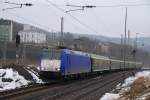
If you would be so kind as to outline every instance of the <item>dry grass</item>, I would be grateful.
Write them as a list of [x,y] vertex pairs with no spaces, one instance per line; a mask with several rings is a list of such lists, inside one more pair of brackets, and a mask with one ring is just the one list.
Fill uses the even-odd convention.
[[[124,94],[120,99],[121,100],[136,100],[137,98],[138,97],[139,97],[145,94],[150,92],[150,80],[143,77],[140,78],[137,78],[139,79],[135,80],[131,86],[131,87],[130,91],[129,91],[125,93]],[[145,100],[150,100],[150,96],[149,96],[145,98],[147,99]]]
[[135,100],[138,95],[139,97],[139,94],[143,93],[145,91],[146,87],[144,83],[144,81],[147,81],[142,77],[138,79],[131,85],[131,88],[129,96],[130,100]]

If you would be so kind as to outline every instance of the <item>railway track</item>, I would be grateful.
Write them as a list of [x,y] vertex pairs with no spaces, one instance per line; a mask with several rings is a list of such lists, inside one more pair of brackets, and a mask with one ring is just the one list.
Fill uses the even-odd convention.
[[80,85],[79,83],[79,86],[81,87],[76,86],[76,88],[74,87],[71,89],[65,91],[61,93],[56,94],[52,96],[46,98],[43,100],[50,100],[48,99],[52,100],[50,99],[54,100],[55,98],[55,100],[59,98],[65,97],[66,95],[67,99],[66,97],[67,100],[68,96],[72,95],[70,96],[76,96],[74,94],[77,92],[81,92],[81,90],[88,88],[91,86],[93,87],[95,85],[101,82],[104,82],[105,80],[109,80],[110,78],[115,77],[118,75],[114,74],[111,76],[103,77],[103,78],[97,81],[87,82],[87,84]]
[[37,91],[43,90],[48,88],[52,88],[50,87],[58,85],[59,82],[58,81],[55,81],[51,82],[43,84],[39,84],[31,85],[27,87],[18,88],[13,90],[11,90],[0,92],[0,100],[3,100],[15,97],[29,93],[31,93]]
[[[87,88],[89,89],[84,89],[81,93],[81,91],[76,93],[74,93],[78,95],[74,96],[75,97],[70,100],[82,100],[80,99],[85,100],[89,100],[87,99],[94,100],[98,100],[101,96],[102,95],[107,91],[104,92],[104,90],[108,90],[108,92],[112,90],[113,88],[111,87],[115,87],[117,83],[118,85],[122,80],[124,76],[123,75],[119,75],[121,76],[118,76],[114,78],[112,78],[112,79],[105,82],[103,82],[100,84],[96,84],[95,86],[91,87]],[[128,75],[129,74],[126,74],[126,78]]]
[[122,78],[125,76],[121,73],[117,73],[119,74],[113,74],[110,76],[104,77],[97,81],[94,81],[88,84],[85,84],[82,88],[82,86],[72,89],[74,90],[69,90],[59,94],[54,94],[56,95],[52,96],[42,99],[43,100],[79,100],[84,97],[85,97],[90,94],[96,91],[101,89],[102,88],[114,83],[115,82],[116,82],[120,83],[117,81],[120,80],[122,81]]
[[[30,92],[31,93],[26,93],[24,94],[11,97],[11,100],[44,100],[79,100],[85,98],[83,99],[88,100],[88,98],[97,98],[95,97],[100,98],[102,94],[103,94],[107,91],[109,91],[113,89],[117,84],[123,81],[122,76],[123,78],[123,72],[116,72],[118,73],[114,73],[107,75],[106,75],[99,77],[94,78],[81,81],[79,81],[67,84],[51,86],[52,87],[47,87],[47,88],[36,91]],[[126,77],[131,76],[133,74],[132,71],[128,71],[130,72],[126,72]],[[93,95],[97,94],[99,91],[99,94],[93,97]],[[96,99],[92,99],[94,100]]]
[[[22,95],[37,91],[39,91],[49,88],[59,86],[66,84],[72,83],[68,81],[66,82],[67,81],[62,81],[58,80],[60,81],[54,81],[49,83],[43,84],[39,84],[31,85],[27,87],[18,88],[13,90],[11,90],[0,92],[0,100],[3,99],[7,99],[19,96],[20,95]],[[77,81],[78,80],[75,80],[71,82]]]
[[46,88],[48,86],[41,85],[37,85],[35,86],[31,86],[24,88],[22,88],[14,90],[5,91],[0,93],[0,99],[10,98],[15,96],[23,94],[32,92],[42,89],[42,88]]

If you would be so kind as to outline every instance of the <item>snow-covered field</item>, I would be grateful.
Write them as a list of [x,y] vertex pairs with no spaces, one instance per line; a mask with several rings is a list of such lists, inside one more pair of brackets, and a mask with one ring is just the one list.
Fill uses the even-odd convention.
[[150,97],[150,71],[141,71],[143,72],[139,72],[134,75],[136,76],[130,77],[126,79],[125,80],[123,84],[119,84],[117,85],[115,90],[119,91],[116,93],[113,92],[113,91],[110,93],[105,93],[105,95],[101,98],[99,99],[102,100],[128,100],[126,99],[130,100],[131,96],[133,98],[134,95],[134,100],[144,100],[148,97]]
[[[30,84],[39,83],[43,83],[43,82],[40,78],[39,80],[39,76],[38,73],[34,71],[28,67],[24,68],[24,70],[23,68],[21,69],[26,71],[27,71],[33,79],[33,80],[25,78],[22,74],[21,76],[18,71],[13,69],[14,68],[1,68],[0,71],[0,92],[7,90],[15,89],[16,88],[25,87],[29,85]],[[20,72],[22,73],[24,72]]]

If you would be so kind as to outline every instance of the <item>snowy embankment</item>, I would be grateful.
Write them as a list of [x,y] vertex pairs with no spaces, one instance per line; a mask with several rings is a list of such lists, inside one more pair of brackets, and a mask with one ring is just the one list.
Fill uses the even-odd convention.
[[22,87],[26,87],[31,84],[42,83],[44,83],[39,77],[38,73],[29,67],[15,66],[16,67],[12,66],[14,67],[10,66],[12,67],[8,66],[10,67],[0,68],[0,92],[4,91],[18,88]]
[[119,84],[117,85],[115,90],[110,93],[105,93],[105,95],[99,100],[150,100],[150,71],[141,71],[143,72],[139,72],[134,75],[136,76],[130,77],[126,79],[125,80],[123,84]]

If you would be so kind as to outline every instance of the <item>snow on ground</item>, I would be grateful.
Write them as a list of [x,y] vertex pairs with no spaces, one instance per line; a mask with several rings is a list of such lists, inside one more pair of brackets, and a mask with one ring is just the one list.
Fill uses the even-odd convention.
[[[150,80],[150,71],[141,71],[143,72],[139,72],[134,75],[136,76],[130,77],[126,79],[125,80],[123,84],[119,84],[116,86],[116,90],[119,90],[119,92],[115,94],[116,93],[105,93],[105,95],[101,98],[99,99],[102,100],[119,100],[120,97],[124,95],[123,94],[130,91],[131,87],[131,86],[137,79],[141,78],[141,77],[145,79]],[[144,99],[148,96],[150,96],[150,92],[146,93],[135,100],[146,100]],[[145,84],[148,86],[144,86],[148,88],[150,87],[150,86],[149,82],[148,84]]]
[[125,78],[125,82],[121,85],[123,86],[119,86],[119,84],[117,88],[119,89],[120,88],[121,89],[120,93],[123,94],[125,92],[129,91],[130,89],[130,87],[133,82],[141,77],[142,77],[146,78],[150,80],[150,71],[141,71],[143,72],[139,72],[135,74],[135,76],[127,78],[126,80]]
[[105,96],[104,96],[99,100],[115,100],[119,98],[119,94],[107,93],[106,92]]
[[[41,83],[45,83],[39,78],[39,74],[31,68],[30,67],[26,67],[18,66],[23,68],[19,69],[21,70],[16,70],[13,68],[0,68],[0,92],[7,90],[15,89],[16,88],[25,87],[29,85],[30,84]],[[31,76],[30,78],[27,76]],[[26,74],[25,72],[26,70]]]
[[29,69],[25,69],[32,75],[33,79],[37,82],[35,83],[45,83],[40,79],[38,78],[40,77],[38,73],[29,67],[26,67]]
[[25,86],[29,84],[30,82],[24,78],[24,77],[19,75],[18,72],[13,70],[14,69],[8,68],[10,69],[0,69],[0,91],[8,90],[11,89],[15,89],[17,87]]

